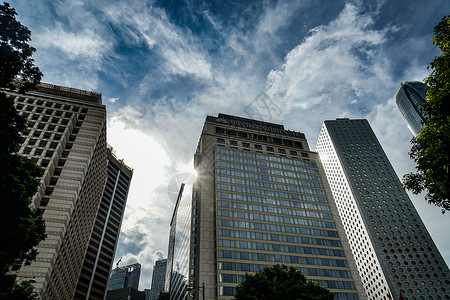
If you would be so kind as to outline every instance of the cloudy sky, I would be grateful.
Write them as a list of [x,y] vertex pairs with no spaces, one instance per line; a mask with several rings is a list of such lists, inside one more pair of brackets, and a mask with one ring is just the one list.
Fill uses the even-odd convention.
[[[32,45],[37,48],[34,58],[44,75],[43,82],[101,92],[108,114],[108,141],[135,171],[116,257],[123,257],[122,264],[140,262],[143,267],[140,288],[150,288],[153,263],[167,254],[169,224],[179,184],[192,174],[192,159],[206,115],[216,115],[220,112],[284,124],[289,129],[304,132],[313,150],[323,121],[343,117],[368,119],[400,177],[415,168],[408,158],[410,134],[396,106],[394,96],[400,82],[407,80],[421,80],[428,74],[427,65],[437,52],[431,41],[434,27],[450,9],[450,0],[384,0],[214,1],[188,0],[184,1],[116,0],[12,0],[11,5],[17,9],[19,20],[32,30]],[[450,226],[450,214],[441,215],[439,208],[429,205],[419,196],[413,196],[413,201],[446,261],[450,265],[450,238],[447,230]]]

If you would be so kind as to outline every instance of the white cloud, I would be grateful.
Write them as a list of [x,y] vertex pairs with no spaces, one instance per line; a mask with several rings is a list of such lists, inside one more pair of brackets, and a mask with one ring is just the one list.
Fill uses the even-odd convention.
[[166,67],[165,71],[172,74],[187,75],[193,75],[202,78],[209,78],[211,75],[211,67],[206,55],[202,51],[200,47],[201,41],[196,40],[189,32],[183,32],[169,21],[164,11],[156,7],[143,5],[133,2],[133,6],[126,2],[115,3],[105,9],[110,19],[121,25],[123,29],[127,30],[130,40],[137,41],[142,38],[147,44],[151,48],[156,51],[165,58]]
[[[118,157],[120,158],[122,153],[126,154],[126,163],[134,169],[132,185],[128,199],[128,205],[146,207],[149,202],[149,193],[161,185],[167,185],[167,180],[170,175],[168,173],[168,167],[170,160],[166,152],[156,140],[140,131],[130,128],[122,121],[121,116],[113,115],[108,121],[108,141],[115,149]],[[131,117],[136,117],[132,111]]]
[[56,24],[51,27],[44,27],[33,35],[36,46],[42,50],[44,49],[55,48],[60,50],[65,53],[71,59],[78,59],[82,57],[85,59],[99,59],[109,46],[108,44],[99,33],[90,28],[84,28],[80,30],[65,28],[62,24],[57,22]]
[[109,104],[110,103],[114,103],[117,102],[119,98],[115,97],[112,97],[108,99]]
[[327,25],[321,26],[312,30],[310,35],[299,45],[287,54],[285,63],[277,70],[272,70],[268,76],[268,86],[267,91],[273,98],[278,99],[287,110],[297,107],[305,109],[320,103],[341,102],[347,102],[349,95],[354,97],[361,98],[373,91],[371,86],[388,76],[383,66],[386,62],[377,51],[377,46],[382,45],[385,41],[386,30],[376,31],[369,29],[372,22],[371,16],[361,14],[356,6],[347,4],[336,20]]

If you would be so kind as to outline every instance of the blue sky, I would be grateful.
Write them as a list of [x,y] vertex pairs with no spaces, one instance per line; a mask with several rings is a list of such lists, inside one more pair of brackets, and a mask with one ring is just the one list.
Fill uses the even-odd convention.
[[[108,114],[108,141],[135,171],[116,258],[123,256],[122,264],[140,262],[143,266],[140,288],[149,288],[151,281],[151,273],[155,260],[166,256],[170,221],[179,183],[189,178],[192,172],[192,158],[206,115],[216,115],[220,112],[281,123],[287,128],[305,133],[313,150],[323,121],[338,117],[367,118],[371,124],[399,176],[414,169],[408,157],[410,134],[396,106],[394,97],[400,81],[421,80],[428,74],[427,65],[437,52],[431,41],[434,26],[450,11],[450,2],[443,0],[389,0],[343,1],[338,0],[268,1],[213,1],[61,0],[45,1],[17,0],[9,2],[17,10],[19,20],[32,31],[32,45],[37,48],[34,58],[44,75],[43,82],[101,92]],[[413,196],[413,201],[446,261],[450,263],[450,238],[442,228],[450,228],[449,214],[441,215],[439,208],[429,205],[419,196]],[[270,99],[271,108],[261,106],[261,96]]]

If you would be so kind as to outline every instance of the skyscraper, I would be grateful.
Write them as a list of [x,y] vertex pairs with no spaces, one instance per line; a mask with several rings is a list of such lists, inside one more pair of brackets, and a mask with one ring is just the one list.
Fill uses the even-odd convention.
[[450,299],[450,272],[407,194],[403,189],[395,172],[367,120],[338,119],[331,121],[325,121],[318,139],[316,150],[320,155],[335,200],[367,295],[369,299],[399,299],[401,294],[405,300],[422,299]]
[[111,275],[109,279],[107,289],[108,291],[127,287],[131,287],[138,290],[139,286],[140,275],[141,269],[141,265],[138,263],[134,264],[121,267],[117,267],[111,271]]
[[113,148],[108,145],[107,156],[107,178],[102,198],[97,214],[93,229],[85,256],[82,269],[79,276],[76,293],[74,299],[80,299],[103,300],[105,295],[109,274],[113,260],[127,199],[128,191],[130,186],[133,170],[115,156]]
[[421,82],[417,81],[406,81],[401,83],[397,91],[396,96],[396,102],[401,113],[409,129],[415,137],[417,136],[425,121],[425,117],[421,111],[421,107],[426,101],[426,91],[427,85]]
[[182,183],[177,197],[173,215],[171,220],[170,227],[168,254],[165,276],[165,284],[164,291],[170,291],[170,299],[175,300],[182,300],[187,298],[188,294],[188,284],[190,259],[191,247],[190,249],[191,237],[192,194],[191,193],[192,187],[187,187],[185,183]]
[[164,290],[166,273],[167,263],[167,259],[157,260],[156,262],[153,269],[151,288],[151,292],[150,299],[153,300],[158,300],[160,295],[160,292]]
[[77,282],[101,198],[106,177],[106,114],[105,107],[101,102],[101,94],[87,91],[46,84],[40,84],[35,90],[23,95],[8,91],[9,97],[14,97],[17,110],[29,120],[29,128],[24,133],[22,146],[19,153],[30,158],[45,169],[40,188],[32,201],[33,207],[39,207],[44,211],[43,216],[46,223],[47,238],[36,247],[39,253],[35,262],[28,266],[14,267],[13,271],[18,272],[20,277],[36,279],[35,288],[41,299],[73,299]]
[[[179,233],[180,239],[190,241],[185,247],[189,252],[181,265],[188,261],[189,285],[195,288],[193,298],[199,298],[204,291],[206,299],[232,299],[237,283],[242,281],[246,272],[256,272],[267,266],[281,263],[299,267],[308,277],[336,293],[336,299],[365,299],[361,283],[328,185],[317,153],[310,151],[304,133],[287,130],[281,125],[227,115],[219,113],[218,117],[207,116],[194,158],[198,178],[194,184],[188,215],[192,215],[188,231]],[[177,220],[186,216],[178,209]]]

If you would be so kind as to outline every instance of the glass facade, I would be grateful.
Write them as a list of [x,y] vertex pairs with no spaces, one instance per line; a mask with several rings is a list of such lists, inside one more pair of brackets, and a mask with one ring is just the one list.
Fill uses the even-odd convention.
[[126,287],[131,287],[137,290],[139,286],[140,275],[141,269],[141,265],[138,263],[134,264],[121,267],[117,267],[111,271],[111,275],[108,282],[107,291],[109,291]]
[[190,253],[190,241],[191,221],[192,195],[191,193],[192,187],[186,186],[183,183],[180,189],[171,223],[166,274],[165,287],[165,291],[170,291],[170,299],[187,299],[188,293],[187,289],[188,284]]
[[405,300],[430,299],[450,299],[450,272],[407,194],[403,189],[401,183],[369,124],[366,120],[338,119],[334,121],[325,121],[317,143],[316,149],[319,153],[350,243],[367,295],[369,299],[399,299],[401,294]]
[[151,291],[150,299],[153,300],[158,300],[160,295],[160,291],[164,291],[167,265],[167,259],[162,259],[164,260],[158,260],[155,264],[153,270],[152,278]]
[[[258,272],[269,265],[282,264],[297,266],[309,279],[329,288],[336,293],[335,299],[365,299],[353,259],[350,253],[342,225],[336,215],[336,207],[330,199],[330,194],[317,153],[309,151],[304,134],[284,130],[282,125],[268,123],[219,114],[218,118],[208,117],[204,128],[195,159],[198,177],[194,187],[192,202],[192,225],[190,279],[191,284],[197,286],[205,282],[205,291],[207,299],[231,299],[235,291],[235,286],[243,280],[246,272]],[[194,293],[192,297],[199,298],[202,293]]]
[[398,89],[396,96],[396,101],[399,109],[408,127],[414,136],[417,136],[425,121],[425,117],[421,111],[421,107],[426,101],[426,91],[427,85],[421,82],[415,81],[411,82],[405,82],[401,83]]

